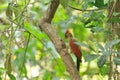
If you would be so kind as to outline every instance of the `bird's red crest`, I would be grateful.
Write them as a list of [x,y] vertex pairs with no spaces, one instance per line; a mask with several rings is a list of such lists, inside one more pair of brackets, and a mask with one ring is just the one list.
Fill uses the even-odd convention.
[[72,29],[68,28],[65,33],[65,35],[66,37],[71,36],[73,36],[73,33]]
[[72,29],[68,28],[65,33],[66,34],[71,33],[72,35]]

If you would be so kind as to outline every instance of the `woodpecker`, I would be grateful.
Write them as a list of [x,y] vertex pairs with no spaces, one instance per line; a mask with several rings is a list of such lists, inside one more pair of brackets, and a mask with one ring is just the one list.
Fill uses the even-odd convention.
[[80,63],[82,62],[81,57],[82,59],[82,54],[81,50],[77,44],[75,43],[76,41],[73,36],[73,33],[71,29],[70,28],[66,30],[65,34],[65,38],[68,38],[69,42],[69,46],[70,46],[72,52],[73,52],[77,59],[77,64],[76,62],[77,65],[77,69],[79,73]]

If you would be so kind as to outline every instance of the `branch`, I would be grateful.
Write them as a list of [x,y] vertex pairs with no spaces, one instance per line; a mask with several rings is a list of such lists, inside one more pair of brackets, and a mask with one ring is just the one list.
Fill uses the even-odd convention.
[[64,64],[65,64],[67,70],[72,78],[72,80],[81,80],[81,79],[76,67],[75,66],[75,65],[71,57],[68,52],[68,48],[67,47],[63,41],[58,35],[56,30],[51,24],[51,22],[57,9],[59,5],[59,0],[52,0],[50,6],[49,4],[48,8],[46,12],[40,20],[38,24],[39,24],[39,28],[47,34],[50,39],[53,43],[57,51],[60,55],[62,59]]
[[96,9],[86,10],[81,9],[68,5],[70,8],[80,11],[97,11],[102,10],[107,8]]

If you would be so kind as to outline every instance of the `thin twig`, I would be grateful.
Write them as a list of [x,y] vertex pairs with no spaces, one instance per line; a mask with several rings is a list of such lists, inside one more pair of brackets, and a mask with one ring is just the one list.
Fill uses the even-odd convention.
[[28,46],[30,39],[31,34],[29,32],[27,42],[25,49],[25,53],[24,53],[22,65],[20,66],[21,70],[19,77],[21,77],[21,76],[23,69],[24,64],[26,60],[26,55],[28,47]]
[[80,11],[97,11],[102,10],[107,8],[96,9],[86,10],[81,9],[68,5],[70,8]]

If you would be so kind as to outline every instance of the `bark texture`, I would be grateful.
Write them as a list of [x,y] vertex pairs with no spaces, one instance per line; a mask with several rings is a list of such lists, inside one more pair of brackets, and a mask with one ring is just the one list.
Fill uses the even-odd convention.
[[[111,53],[109,60],[110,60],[109,73],[109,79],[107,80],[120,80],[120,66],[118,65],[114,65],[113,62],[113,58],[115,57],[120,58],[120,55],[112,55]],[[119,14],[115,16],[113,14],[114,12],[119,13],[120,13],[120,0],[116,0],[116,1],[109,2],[108,11],[108,20],[112,18],[120,18],[120,14]],[[108,22],[108,27],[109,31],[110,31],[113,33],[108,37],[109,41],[110,41],[114,39],[116,39],[116,36],[119,40],[120,38],[120,23],[110,22],[109,24]],[[119,43],[117,51],[120,52],[120,43]],[[110,50],[112,49],[111,47]]]

